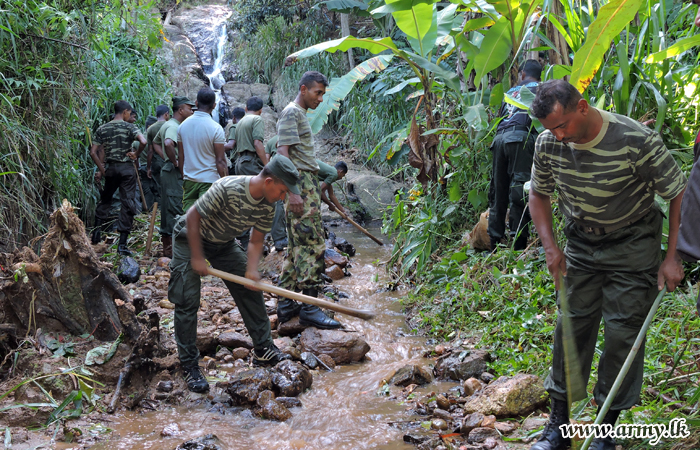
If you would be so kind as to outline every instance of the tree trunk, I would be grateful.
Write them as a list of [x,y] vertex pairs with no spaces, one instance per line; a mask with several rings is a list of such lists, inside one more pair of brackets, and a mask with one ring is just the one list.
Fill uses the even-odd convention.
[[[569,56],[569,48],[564,37],[552,23],[548,21],[546,29],[547,37],[551,40],[555,47],[555,48],[549,51],[549,62],[553,65],[570,65]],[[552,3],[551,13],[554,15],[563,23],[562,11],[560,2],[556,0]]]
[[[341,27],[342,37],[350,36],[349,18],[349,14],[341,14]],[[347,52],[348,60],[351,71],[355,66],[353,55],[353,50],[348,48]]]

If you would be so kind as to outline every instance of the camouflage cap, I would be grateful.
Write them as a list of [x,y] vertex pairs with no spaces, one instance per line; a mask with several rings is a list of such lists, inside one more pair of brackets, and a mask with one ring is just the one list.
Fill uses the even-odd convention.
[[195,103],[187,97],[185,96],[175,96],[172,98],[173,104],[173,110],[177,110],[181,105],[186,104],[190,105],[194,107]]
[[297,185],[299,178],[299,173],[290,159],[283,155],[277,154],[266,166],[271,173],[285,184],[291,193],[298,195],[300,195],[300,191]]

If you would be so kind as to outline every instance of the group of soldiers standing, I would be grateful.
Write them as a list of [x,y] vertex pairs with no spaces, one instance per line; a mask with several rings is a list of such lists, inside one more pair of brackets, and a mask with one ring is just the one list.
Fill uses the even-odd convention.
[[[213,268],[259,281],[258,264],[262,256],[265,235],[271,232],[277,251],[287,250],[280,286],[288,290],[316,297],[323,284],[325,236],[321,218],[321,201],[326,202],[331,210],[344,210],[333,193],[332,183],[344,177],[348,169],[345,163],[339,162],[333,167],[316,160],[313,137],[306,113],[320,104],[329,82],[322,73],[311,71],[301,77],[297,97],[284,108],[277,123],[277,135],[264,145],[263,103],[259,97],[248,98],[245,110],[237,107],[233,112],[233,121],[225,129],[211,117],[216,105],[216,93],[208,88],[200,89],[194,102],[186,97],[173,97],[171,117],[168,105],[156,107],[156,117],[149,117],[146,138],[134,124],[133,107],[126,101],[115,102],[113,120],[99,127],[93,138],[91,155],[98,168],[97,181],[105,180],[91,241],[98,243],[108,226],[113,194],[119,189],[121,208],[117,226],[120,235],[118,253],[130,255],[127,244],[134,217],[141,207],[136,191],[139,174],[134,163],[146,152],[146,166],[140,170],[147,207],[159,200],[161,207],[160,231],[164,256],[171,257],[168,298],[175,305],[174,324],[180,364],[189,389],[195,392],[205,392],[209,386],[198,365],[199,352],[196,346],[197,314],[200,304],[200,276],[208,274],[207,261]],[[225,280],[254,344],[253,364],[272,365],[289,357],[274,346],[262,293]],[[340,328],[341,324],[316,307],[280,297],[278,304],[278,318],[281,323],[298,316],[301,324],[326,329]]]

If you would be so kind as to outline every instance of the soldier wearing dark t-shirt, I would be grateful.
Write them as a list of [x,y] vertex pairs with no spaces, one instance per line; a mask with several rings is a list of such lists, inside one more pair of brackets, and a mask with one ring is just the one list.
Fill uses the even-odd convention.
[[[115,103],[113,120],[99,127],[94,136],[90,152],[91,156],[99,171],[96,175],[96,182],[104,178],[105,182],[96,211],[95,229],[92,235],[92,242],[97,244],[101,239],[101,232],[108,218],[111,207],[112,195],[119,189],[121,205],[117,228],[120,233],[118,252],[124,255],[132,254],[127,247],[128,236],[133,224],[133,218],[139,212],[135,198],[137,181],[137,174],[133,161],[137,159],[145,147],[147,142],[145,138],[134,124],[126,121],[131,118],[133,108],[128,102],[121,100]],[[136,151],[132,153],[132,143],[135,139],[141,143]]]
[[[500,122],[491,147],[493,154],[492,174],[489,195],[489,221],[488,230],[492,252],[505,236],[506,213],[510,205],[508,217],[510,232],[514,239],[513,247],[516,251],[525,249],[529,235],[530,216],[525,204],[523,190],[524,183],[529,181],[537,133],[527,112],[513,105],[504,102],[499,111]],[[509,90],[508,95],[519,99],[522,88],[528,88],[532,93],[536,92],[541,72],[541,65],[536,60],[527,60],[520,71],[521,82]]]

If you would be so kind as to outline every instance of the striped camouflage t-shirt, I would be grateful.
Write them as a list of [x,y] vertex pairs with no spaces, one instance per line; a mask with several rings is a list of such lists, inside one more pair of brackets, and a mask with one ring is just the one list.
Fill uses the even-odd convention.
[[275,206],[270,204],[264,199],[256,200],[251,196],[249,187],[252,176],[226,176],[214,182],[207,192],[195,202],[195,207],[201,216],[201,237],[205,240],[212,243],[225,243],[231,241],[252,227],[264,234],[270,231],[275,211]]
[[558,187],[560,202],[564,215],[585,227],[610,227],[634,223],[648,213],[653,206],[655,193],[666,200],[674,199],[685,187],[686,179],[658,134],[644,125],[627,117],[598,110],[603,118],[603,125],[597,137],[587,144],[560,143],[549,130],[540,134],[536,142],[530,187],[537,193],[551,196]]
[[96,132],[93,139],[94,144],[102,145],[104,151],[106,163],[112,163],[131,162],[131,160],[126,154],[132,151],[132,144],[138,137],[141,133],[136,125],[121,120],[108,122],[99,127]]
[[293,100],[284,109],[280,115],[277,124],[278,146],[289,146],[289,157],[298,170],[317,172],[319,169],[315,156],[315,151],[312,131],[307,116],[306,110],[302,108]]

